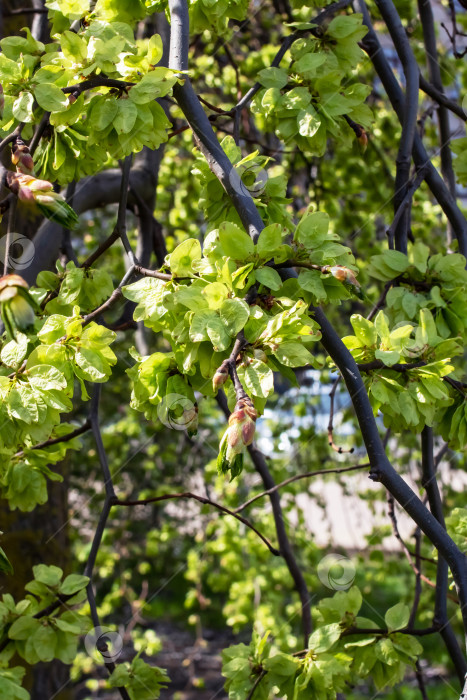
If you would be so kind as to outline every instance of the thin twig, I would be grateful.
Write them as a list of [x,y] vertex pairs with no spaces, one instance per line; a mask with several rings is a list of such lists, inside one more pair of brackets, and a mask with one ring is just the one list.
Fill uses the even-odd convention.
[[[173,278],[171,274],[148,269],[141,266],[142,265],[136,264],[134,268],[135,273],[140,274],[144,276],[156,278],[165,281],[171,281]],[[185,278],[177,278],[180,279],[187,279]]]
[[128,506],[148,505],[148,504],[177,499],[193,499],[205,505],[209,505],[215,508],[221,512],[232,516],[241,522],[255,533],[266,545],[271,553],[275,556],[280,556],[280,553],[258,529],[248,520],[239,515],[235,510],[231,510],[224,506],[198,494],[187,492],[172,493],[140,500],[114,499],[113,505]]
[[[91,422],[89,418],[82,425],[69,433],[60,437],[55,438],[39,443],[27,448],[27,451],[32,450],[44,449],[48,447],[53,445],[70,441],[75,438],[83,434],[88,431],[91,427]],[[25,450],[17,452],[14,456],[16,458],[20,458],[24,456]]]
[[119,239],[119,233],[117,225],[112,232],[84,262],[79,266],[86,269],[90,267],[103,253],[111,247],[114,242]]
[[265,676],[267,672],[267,670],[266,669],[262,669],[260,673],[254,683],[246,698],[246,700],[252,700],[253,697],[257,688],[262,680]]
[[127,271],[122,279],[111,295],[104,303],[84,317],[83,322],[83,327],[87,325],[105,311],[114,306],[117,301],[122,297],[122,288],[128,283],[135,273],[135,267],[132,265]]
[[296,475],[285,480],[275,485],[275,486],[252,497],[234,510],[235,513],[240,512],[257,500],[267,495],[270,495],[289,484],[300,480],[333,473],[337,474],[356,471],[359,470],[366,469],[370,466],[369,462],[364,464],[348,467],[334,468],[318,470]]

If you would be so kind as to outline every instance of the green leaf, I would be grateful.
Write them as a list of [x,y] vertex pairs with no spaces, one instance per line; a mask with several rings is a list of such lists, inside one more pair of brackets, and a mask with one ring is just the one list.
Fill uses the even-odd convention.
[[0,695],[6,700],[30,700],[30,695],[26,690],[19,685],[21,682],[25,672],[25,669],[21,667],[13,667],[8,669],[2,668],[0,670]]
[[176,247],[174,251],[168,256],[168,263],[170,266],[172,274],[177,277],[189,276],[193,276],[193,264],[197,261],[201,259],[201,246],[198,240],[191,238],[186,240]]
[[84,379],[95,382],[104,382],[107,378],[107,367],[103,360],[103,358],[99,352],[92,348],[81,346],[80,350],[76,352],[74,358],[76,363],[80,369]]
[[368,271],[371,276],[384,281],[388,281],[398,276],[406,271],[410,265],[408,257],[399,251],[391,250],[386,250],[384,254],[372,256],[368,267]]
[[267,397],[274,391],[274,378],[272,370],[263,362],[259,360],[253,360],[246,367],[244,373],[244,378],[247,390],[256,396],[263,398]]
[[316,653],[321,653],[329,650],[337,641],[340,637],[343,631],[340,623],[333,623],[319,628],[314,631],[309,638],[308,645],[309,649]]
[[336,39],[343,39],[356,33],[363,29],[364,30],[363,37],[366,33],[368,28],[362,27],[361,16],[357,14],[348,16],[340,15],[332,19],[327,28],[326,33],[330,36]]
[[311,270],[301,269],[299,273],[298,280],[301,288],[312,293],[315,297],[318,303],[325,300],[327,296],[326,292],[320,272],[316,270]]
[[437,344],[439,337],[437,331],[436,325],[430,310],[422,307],[419,314],[419,320],[420,324],[416,332],[416,343],[425,344],[433,346]]
[[382,361],[385,365],[390,367],[396,363],[400,360],[400,353],[396,351],[382,350],[379,349],[375,351],[375,358]]
[[13,622],[8,631],[8,638],[16,640],[25,640],[34,633],[40,624],[40,621],[31,616],[23,615]]
[[[228,290],[226,286],[218,281],[213,283],[209,284],[202,290],[202,295],[207,299],[210,309],[216,309],[220,307],[227,298],[228,294]],[[192,287],[188,287],[181,290],[185,292],[185,296],[189,296]],[[191,305],[185,301],[185,305],[191,308]],[[197,296],[193,293],[194,301]],[[180,294],[177,299],[180,301]],[[199,309],[199,300],[197,303]],[[184,304],[184,301],[180,302]],[[196,301],[195,303],[195,309],[196,307]]]
[[201,310],[194,314],[192,318],[189,332],[190,338],[193,342],[201,342],[208,339],[207,330],[207,323],[218,316],[215,310]]
[[66,577],[61,585],[60,584],[59,592],[65,595],[71,595],[81,590],[86,587],[89,582],[89,577],[81,575],[75,574],[71,574]]
[[385,615],[385,620],[387,627],[390,632],[397,630],[402,629],[406,627],[409,621],[410,617],[410,610],[408,606],[402,603],[398,603],[387,611]]
[[207,334],[213,345],[215,352],[221,352],[227,349],[231,342],[231,334],[227,328],[225,321],[216,314],[208,319],[206,330]]
[[90,113],[89,119],[92,127],[99,131],[106,129],[115,119],[119,110],[118,103],[115,97],[111,96],[107,96],[98,98]]
[[57,390],[62,390],[68,385],[65,376],[59,370],[52,366],[43,364],[45,365],[36,365],[27,371],[29,382],[34,388],[44,391]]
[[140,82],[138,83],[129,90],[129,99],[138,104],[144,104],[158,98],[165,96],[171,90],[177,79],[172,70],[164,67],[156,67],[150,72],[143,76]]
[[60,582],[63,575],[63,570],[56,566],[52,565],[48,566],[43,564],[33,566],[33,571],[35,580],[45,584],[46,585],[52,587],[58,586]]
[[230,222],[223,222],[219,228],[219,240],[224,251],[227,256],[235,260],[241,261],[245,260],[248,256],[253,254],[255,246],[253,242],[246,232]]
[[89,8],[90,0],[47,0],[45,4],[48,7],[53,10],[59,10],[64,15],[71,20],[79,19],[89,12]]
[[379,337],[383,342],[388,341],[390,337],[390,333],[387,318],[383,311],[379,311],[375,318],[374,325],[376,331]]
[[306,212],[297,227],[294,238],[297,242],[302,244],[307,248],[311,248],[315,247],[321,243],[326,239],[329,225],[329,217],[327,213],[323,212]]
[[274,291],[280,289],[282,285],[282,281],[280,276],[278,272],[274,269],[266,266],[255,270],[255,276],[256,280],[270,289]]
[[17,333],[15,339],[4,345],[1,351],[0,356],[1,361],[6,365],[10,367],[18,367],[26,356],[27,352],[28,342],[27,336],[22,333]]
[[307,53],[292,64],[292,71],[302,75],[306,78],[314,78],[316,75],[316,69],[326,61],[326,57],[324,53]]
[[353,314],[350,319],[355,334],[364,346],[368,346],[370,347],[376,344],[377,340],[377,332],[374,324],[363,317],[359,314]]
[[321,119],[315,109],[311,105],[299,113],[298,118],[299,131],[300,135],[310,138],[314,136],[320,127],[322,122]]
[[256,250],[259,256],[264,259],[267,260],[271,259],[274,255],[274,251],[282,244],[282,236],[283,230],[280,224],[275,223],[265,227],[260,234],[256,246]]
[[117,102],[118,111],[113,121],[113,125],[118,134],[127,134],[133,129],[138,115],[138,110],[135,104],[130,99],[119,99]]
[[49,112],[61,112],[67,109],[68,103],[68,98],[56,84],[43,82],[45,83],[40,83],[35,87],[34,92],[35,97],[40,107]]
[[244,327],[248,320],[249,316],[249,306],[245,301],[238,299],[226,299],[222,304],[219,311],[221,320],[228,332],[232,337],[236,336]]
[[0,546],[0,572],[3,572],[9,574],[13,574],[14,572],[12,565],[5,553],[4,551]]
[[87,58],[87,44],[83,37],[72,31],[63,31],[60,36],[60,41],[61,49],[66,58],[74,63],[84,63]]
[[41,623],[34,634],[32,640],[33,645],[39,659],[44,662],[49,662],[53,660],[55,656],[55,653],[57,640],[55,632],[48,622]]
[[28,92],[20,92],[19,96],[16,99],[13,104],[12,111],[14,117],[19,121],[28,123],[33,121],[33,110],[34,98],[32,94]]
[[418,241],[413,245],[409,254],[409,258],[418,271],[425,275],[427,268],[427,263],[430,252],[430,248],[420,241]]
[[288,79],[288,74],[285,70],[275,67],[270,67],[260,71],[257,76],[257,80],[266,88],[282,88],[287,85]]
[[273,355],[283,364],[289,367],[300,367],[310,365],[313,361],[313,357],[309,351],[304,346],[299,343],[293,342],[281,342],[277,348],[273,351]]

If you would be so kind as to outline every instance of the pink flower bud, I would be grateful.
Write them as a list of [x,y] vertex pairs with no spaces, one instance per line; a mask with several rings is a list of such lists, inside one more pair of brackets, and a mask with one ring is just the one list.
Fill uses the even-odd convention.
[[226,457],[227,461],[231,462],[236,455],[242,453],[245,447],[251,445],[253,441],[255,432],[255,424],[257,417],[257,413],[249,397],[247,397],[239,400],[236,404],[234,412],[229,416],[229,426],[226,433],[227,446]]
[[333,277],[342,282],[358,287],[360,286],[352,270],[344,266],[338,265],[334,266],[322,266],[322,272],[331,273]]
[[21,187],[18,191],[18,199],[26,203],[34,203],[34,196],[31,190],[27,187]]
[[35,192],[53,192],[53,186],[50,182],[43,180],[39,180],[33,177],[29,184],[30,189]]

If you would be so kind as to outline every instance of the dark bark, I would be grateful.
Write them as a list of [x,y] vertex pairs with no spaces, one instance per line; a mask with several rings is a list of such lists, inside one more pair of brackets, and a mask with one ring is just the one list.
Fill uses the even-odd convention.
[[[394,201],[394,210],[396,214],[409,189],[410,169],[417,119],[419,84],[419,69],[400,19],[392,0],[376,0],[379,9],[386,24],[403,67],[406,81],[406,87],[405,102],[401,120],[402,130],[396,162],[396,171]],[[410,216],[408,209],[405,209],[395,227],[395,246],[397,250],[406,254]]]
[[[414,139],[413,158],[417,167],[427,166],[425,179],[433,195],[438,202],[450,223],[457,239],[460,252],[467,257],[467,221],[458,206],[438,172],[433,165],[419,135],[416,133]],[[373,28],[370,17],[364,0],[359,0],[359,6],[363,14],[364,22],[369,31],[362,41],[362,46],[369,56],[381,81],[391,103],[401,123],[404,117],[405,101],[403,93],[386,58],[382,47]]]

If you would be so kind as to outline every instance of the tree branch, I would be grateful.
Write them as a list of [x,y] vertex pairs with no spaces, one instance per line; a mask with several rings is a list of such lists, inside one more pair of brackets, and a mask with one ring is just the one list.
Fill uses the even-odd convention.
[[[422,24],[427,66],[431,83],[441,96],[445,96],[438,57],[434,19],[430,0],[418,0],[418,7],[420,19]],[[456,185],[450,146],[451,131],[447,106],[438,101],[437,115],[439,128],[439,144],[442,175],[452,196],[456,197]],[[449,228],[449,236],[448,243],[451,243],[452,232]],[[467,116],[463,115],[464,122]]]
[[342,374],[352,401],[371,465],[370,478],[383,484],[447,560],[458,588],[461,609],[465,629],[467,629],[467,559],[436,519],[423,504],[416,494],[393,468],[387,457],[379,434],[370,403],[361,375],[353,357],[329,322],[322,310],[318,308],[313,312],[321,328],[322,334],[321,342]]
[[[418,66],[409,44],[405,30],[392,0],[376,0],[376,3],[387,26],[400,60],[402,64],[406,80],[406,93],[404,106],[402,112],[402,131],[396,163],[397,168],[395,181],[394,210],[396,214],[409,189],[410,166],[416,127],[418,107],[419,81],[419,71]],[[406,255],[409,224],[409,218],[405,209],[395,225],[395,248]]]
[[[427,166],[426,179],[428,186],[450,222],[457,239],[460,252],[467,257],[467,221],[449,191],[441,177],[431,162],[419,135],[415,132],[413,154],[414,161],[417,167]],[[375,32],[364,0],[358,0],[360,8],[363,14],[363,21],[369,31],[362,41],[362,46],[369,56],[381,81],[400,122],[402,123],[405,109],[405,100],[402,91],[386,58],[383,50]]]
[[[448,565],[444,557],[439,553],[437,567],[435,597],[435,607],[433,620],[434,624],[440,625],[440,633],[458,676],[461,686],[467,673],[467,663],[458,642],[449,620],[447,608],[448,586]],[[436,467],[433,452],[433,433],[432,428],[425,426],[422,431],[421,439],[422,457],[422,485],[427,494],[431,512],[444,529],[445,524],[442,501],[436,476]]]
[[[198,146],[205,157],[211,170],[217,177],[232,201],[238,212],[243,225],[254,241],[258,239],[260,232],[264,226],[260,215],[251,197],[242,185],[240,176],[221,147],[213,131],[211,124],[202,107],[191,85],[189,78],[185,76],[184,85],[174,84],[173,93],[179,106],[183,112],[195,136]],[[188,47],[189,29],[188,8],[186,0],[169,0],[169,6],[171,17],[171,38],[169,67],[178,71],[186,71],[188,67]]]

